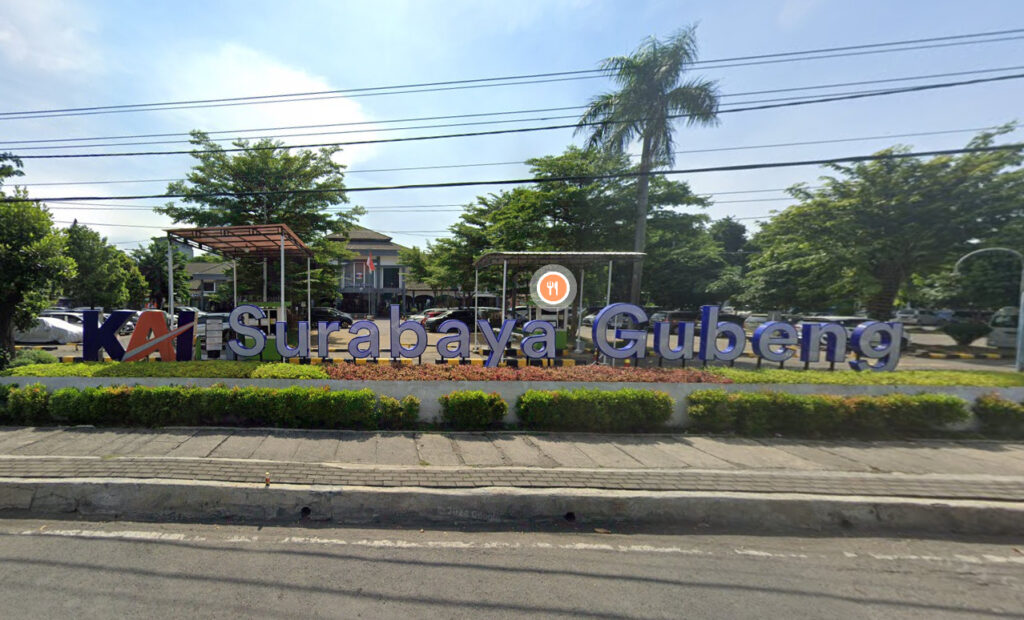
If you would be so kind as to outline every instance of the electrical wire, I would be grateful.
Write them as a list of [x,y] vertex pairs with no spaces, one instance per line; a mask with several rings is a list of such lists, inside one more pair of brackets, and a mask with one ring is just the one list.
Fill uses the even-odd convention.
[[[631,119],[627,121],[601,121],[533,127],[492,130],[480,132],[474,132],[339,142],[297,145],[287,147],[275,146],[253,146],[221,149],[217,152],[232,152],[262,150],[277,150],[283,148],[314,148],[441,139],[542,131],[629,122],[639,122],[646,119]],[[1024,73],[1011,75],[944,83],[921,85],[896,89],[848,94],[780,103],[758,105],[720,110],[720,114],[781,108],[890,95],[996,82],[1024,78]],[[157,151],[98,153],[52,154],[18,156],[22,159],[62,159],[81,158],[196,154],[196,150],[179,150],[175,151]],[[667,117],[673,119],[686,118],[693,115],[681,114]]]
[[[0,120],[10,120],[115,113],[134,111],[149,111],[204,107],[202,108],[318,100],[341,97],[355,97],[428,92],[600,78],[608,74],[602,69],[580,70],[418,83],[378,87],[366,87],[239,97],[199,99],[149,103],[125,104],[4,112],[0,113]],[[765,54],[691,62],[692,67],[712,69],[874,54],[1018,40],[1024,37],[1018,36],[1003,37],[999,35],[1023,33],[1024,29],[1005,30],[888,42]]]

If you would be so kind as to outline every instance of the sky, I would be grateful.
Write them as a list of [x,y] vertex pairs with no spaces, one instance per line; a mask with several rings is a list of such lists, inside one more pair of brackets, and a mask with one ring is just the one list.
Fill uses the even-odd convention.
[[[134,1],[0,0],[0,149],[21,155],[183,149],[183,144],[54,149],[55,143],[27,145],[16,141],[185,132],[196,128],[233,138],[240,129],[363,122],[360,126],[283,132],[360,131],[284,138],[289,145],[572,123],[574,118],[445,128],[397,129],[413,125],[573,115],[578,111],[409,123],[386,123],[395,119],[580,106],[614,85],[605,77],[433,92],[323,98],[313,101],[24,119],[2,117],[9,112],[348,89],[590,69],[609,56],[628,54],[647,36],[663,37],[694,23],[703,60],[1024,28],[1024,5],[1018,1],[833,1],[817,0],[705,1],[590,1],[282,2],[245,1],[140,3]],[[1024,79],[932,91],[722,115],[715,127],[676,126],[676,150],[676,162],[676,169],[861,155],[902,143],[921,150],[963,147],[977,129],[1019,120]],[[989,43],[742,67],[694,68],[690,75],[717,81],[724,105],[791,94],[741,95],[755,91],[1016,67],[1002,72],[810,91],[821,94],[1024,73],[1024,37]],[[498,135],[348,146],[336,158],[346,165],[348,187],[521,178],[530,172],[524,163],[422,170],[378,171],[387,168],[514,162],[557,153],[584,140],[570,129]],[[169,180],[185,175],[193,161],[187,154],[163,156],[25,160],[23,183],[32,197],[123,196],[163,193]],[[368,208],[359,224],[390,234],[399,244],[424,246],[458,219],[458,207],[497,188],[464,187],[350,193],[351,203]],[[782,189],[801,182],[813,185],[826,170],[810,167],[674,175],[698,193],[710,195],[715,203],[702,211],[713,217],[759,218],[792,204]],[[159,200],[123,200],[72,207],[50,203],[56,222],[85,221],[126,250],[136,246],[173,222],[148,210],[122,207],[161,204]],[[764,145],[853,138],[839,143],[776,147]],[[939,131],[956,133],[898,138],[893,135]],[[1020,130],[1003,141],[1020,140]],[[752,228],[761,220],[743,219]]]

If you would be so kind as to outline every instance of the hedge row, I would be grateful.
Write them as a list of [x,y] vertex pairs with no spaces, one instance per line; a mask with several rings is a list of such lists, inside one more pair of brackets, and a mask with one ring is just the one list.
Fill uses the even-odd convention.
[[690,428],[696,432],[727,433],[757,437],[779,435],[798,437],[902,437],[932,435],[947,425],[966,421],[970,416],[964,399],[941,394],[893,395],[853,397],[822,395],[803,395],[775,392],[729,393],[717,390],[695,391],[690,395],[688,411],[692,424]]
[[385,396],[376,398],[371,390],[334,391],[324,388],[291,387],[285,389],[208,387],[141,387],[63,388],[50,393],[41,384],[7,390],[5,395],[6,405],[0,411],[0,422],[8,424],[126,426],[224,426],[339,429],[416,428],[420,401],[411,395],[399,400]]
[[980,423],[982,432],[987,435],[1017,438],[1024,438],[1024,403],[1019,403],[1004,399],[996,395],[985,395],[976,400],[972,409]]
[[[417,429],[420,401],[411,395],[400,400],[387,396],[375,397],[371,390],[333,391],[323,388],[134,387],[63,388],[50,393],[39,384],[20,388],[0,384],[0,424],[130,426],[220,426],[345,429]],[[691,393],[688,406],[692,431],[757,437],[778,435],[794,437],[915,437],[949,433],[946,427],[969,419],[967,403],[958,397],[936,394],[848,397],[824,395],[801,395],[778,392],[733,392],[708,390]],[[529,390],[515,402],[521,428],[529,430],[610,432],[643,432],[663,430],[675,406],[671,396],[659,391],[636,389],[609,391],[580,389],[576,390]],[[499,394],[480,391],[454,391],[439,398],[444,426],[456,430],[500,429],[509,407]],[[992,395],[979,398],[972,407],[984,435],[1006,437],[1024,437],[1024,405]]]

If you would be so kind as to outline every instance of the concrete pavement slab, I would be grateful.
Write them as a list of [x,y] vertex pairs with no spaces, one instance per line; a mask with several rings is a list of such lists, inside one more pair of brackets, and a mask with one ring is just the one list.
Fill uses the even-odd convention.
[[522,435],[500,434],[487,435],[492,443],[501,453],[505,457],[504,461],[516,466],[539,467],[551,467],[557,465],[556,461],[548,456],[537,447],[530,438]]
[[502,454],[484,434],[455,433],[451,435],[456,451],[466,465],[477,466],[497,466],[505,464]]
[[231,432],[217,431],[198,431],[182,439],[184,439],[166,453],[167,456],[180,457],[207,457],[222,443],[231,435]]
[[425,464],[431,466],[456,466],[464,464],[457,455],[452,441],[447,435],[438,433],[418,433],[415,441],[420,465]]
[[377,433],[341,433],[336,452],[332,461],[340,463],[371,464],[376,463],[376,453]]
[[598,463],[584,452],[570,440],[564,437],[556,435],[532,435],[529,440],[544,454],[551,459],[561,467],[571,467],[590,468],[597,467]]
[[643,463],[631,456],[614,443],[609,443],[596,436],[575,438],[574,444],[578,449],[597,463],[599,467],[626,468],[636,468],[643,467]]
[[210,456],[220,458],[251,458],[252,455],[259,446],[268,436],[265,432],[244,430],[235,432],[223,442],[216,447]]
[[375,463],[382,465],[404,465],[411,466],[418,465],[419,458],[413,433],[380,433],[377,438]]
[[292,458],[295,460],[303,462],[331,462],[334,458],[338,448],[339,439],[336,433],[325,433],[321,434],[309,435],[300,437],[298,446]]
[[823,466],[782,450],[753,440],[741,438],[713,438],[695,436],[686,438],[683,442],[688,443],[697,449],[743,468],[763,469],[822,470]]

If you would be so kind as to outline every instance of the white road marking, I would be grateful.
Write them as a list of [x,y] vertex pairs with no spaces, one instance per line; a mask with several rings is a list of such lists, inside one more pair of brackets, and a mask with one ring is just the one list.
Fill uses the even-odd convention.
[[479,549],[510,551],[524,549],[554,549],[568,551],[591,551],[639,554],[671,554],[701,556],[714,556],[729,553],[750,557],[770,559],[833,559],[837,556],[848,559],[869,559],[888,562],[935,562],[975,564],[1024,565],[1024,555],[1004,556],[987,553],[975,555],[969,554],[952,554],[948,556],[909,554],[856,553],[843,550],[833,554],[812,554],[770,551],[747,548],[736,548],[729,551],[719,551],[671,546],[657,546],[644,544],[622,545],[580,542],[563,544],[544,542],[523,543],[496,541],[485,542],[453,540],[449,541],[413,541],[401,539],[357,539],[351,540],[310,536],[288,536],[280,538],[239,535],[232,535],[221,539],[177,533],[139,530],[54,529],[41,529],[12,532],[23,536],[42,536],[120,540],[203,542],[235,544],[249,544],[260,542],[275,544],[345,546],[385,549]]

